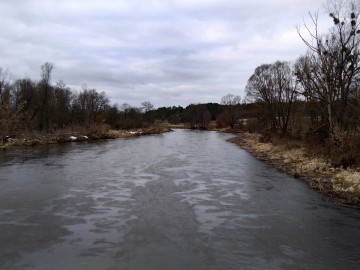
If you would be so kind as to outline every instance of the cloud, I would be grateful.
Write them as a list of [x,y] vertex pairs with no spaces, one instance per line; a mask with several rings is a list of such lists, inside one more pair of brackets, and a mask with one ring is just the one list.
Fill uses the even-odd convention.
[[[279,60],[294,60],[307,50],[296,33],[296,25],[302,23],[302,19],[308,17],[308,11],[315,11],[322,8],[322,1],[306,0],[296,0],[292,1],[278,0],[269,1],[261,0],[244,1],[230,0],[182,0],[118,1],[112,0],[94,1],[67,0],[63,1],[45,0],[2,0],[0,4],[1,27],[0,32],[0,64],[4,69],[8,68],[15,78],[27,76],[33,79],[39,79],[41,64],[47,61],[54,63],[53,81],[62,80],[75,89],[79,89],[83,83],[107,93],[113,102],[121,104],[125,102],[137,105],[147,99],[156,106],[187,105],[193,102],[220,102],[221,97],[229,93],[244,95],[244,90],[247,80],[258,65]],[[323,23],[323,29],[327,28],[329,24]]]

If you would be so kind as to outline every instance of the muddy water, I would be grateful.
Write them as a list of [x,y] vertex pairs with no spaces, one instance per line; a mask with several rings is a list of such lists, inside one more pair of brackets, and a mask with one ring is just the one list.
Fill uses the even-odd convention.
[[124,269],[339,269],[360,269],[360,215],[358,211],[336,206],[297,180],[276,171],[226,140],[230,136],[213,132],[201,132],[178,130],[169,134],[122,140],[21,148],[0,153],[0,269],[103,269],[107,270]]

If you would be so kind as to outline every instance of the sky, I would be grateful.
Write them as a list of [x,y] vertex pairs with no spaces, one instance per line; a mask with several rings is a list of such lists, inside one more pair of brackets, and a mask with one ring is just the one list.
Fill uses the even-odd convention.
[[40,79],[40,66],[47,61],[54,64],[51,80],[53,84],[60,80],[64,81],[71,89],[80,90],[85,83],[88,88],[106,92],[112,103],[127,103],[137,107],[144,101],[150,101],[155,107],[166,106],[186,106],[192,103],[220,102],[222,97],[229,93],[245,97],[245,88],[247,81],[258,65],[278,61],[293,61],[306,52],[306,47],[299,37],[295,26],[303,25],[303,20],[309,23],[309,12],[319,11],[321,26],[325,31],[330,25],[331,21],[324,13],[324,0],[144,0],[0,0],[0,67],[8,70],[13,79],[28,77],[36,81]]

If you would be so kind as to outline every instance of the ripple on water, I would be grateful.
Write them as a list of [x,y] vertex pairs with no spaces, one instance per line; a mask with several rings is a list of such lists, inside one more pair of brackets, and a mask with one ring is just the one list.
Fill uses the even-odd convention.
[[23,152],[5,152],[0,158],[1,165],[0,186],[0,269],[34,269],[38,270],[83,269],[91,270],[100,269],[112,270],[123,269],[200,269],[212,270],[227,269],[357,269],[360,257],[357,251],[360,237],[360,215],[351,210],[334,206],[301,183],[252,158],[248,153],[225,141],[228,136],[212,132],[198,132],[180,130],[161,136],[152,136],[126,140],[116,140],[85,144],[29,149]]

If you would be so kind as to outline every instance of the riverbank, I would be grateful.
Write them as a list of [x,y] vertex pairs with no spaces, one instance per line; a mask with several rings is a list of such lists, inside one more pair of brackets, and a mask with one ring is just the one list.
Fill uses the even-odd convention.
[[32,146],[48,144],[54,144],[72,142],[78,142],[95,140],[106,139],[114,139],[134,137],[148,135],[152,135],[165,133],[171,131],[171,129],[167,127],[163,126],[153,126],[148,128],[144,128],[127,130],[97,129],[95,130],[59,131],[52,133],[48,133],[46,134],[34,132],[35,133],[18,134],[14,137],[10,137],[6,142],[0,142],[0,150],[6,150],[12,147],[17,146]]
[[360,209],[360,171],[357,169],[351,169],[335,168],[321,157],[312,157],[307,154],[305,149],[298,141],[275,144],[270,142],[260,142],[260,135],[253,133],[244,133],[237,137],[229,139],[230,142],[234,143],[253,154],[257,158],[270,164],[276,168],[308,183],[310,187],[325,195],[337,204]]

